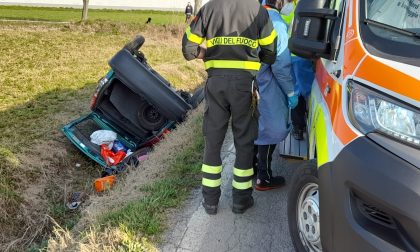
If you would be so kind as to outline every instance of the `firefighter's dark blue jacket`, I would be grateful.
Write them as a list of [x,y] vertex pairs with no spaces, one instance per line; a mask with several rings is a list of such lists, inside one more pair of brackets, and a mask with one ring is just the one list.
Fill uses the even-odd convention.
[[209,74],[226,72],[227,69],[229,73],[237,71],[250,73],[254,75],[260,68],[261,62],[269,64],[274,63],[276,57],[277,35],[270,20],[267,10],[262,7],[257,0],[212,0],[202,7],[185,32],[182,43],[182,49],[184,57],[188,60],[195,59],[199,53],[199,47],[204,41],[207,48],[206,54],[204,59],[205,67]]

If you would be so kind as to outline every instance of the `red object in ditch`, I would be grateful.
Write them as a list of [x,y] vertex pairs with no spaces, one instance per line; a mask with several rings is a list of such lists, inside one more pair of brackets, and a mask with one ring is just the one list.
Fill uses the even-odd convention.
[[101,155],[104,159],[106,163],[106,164],[112,166],[117,164],[123,160],[125,158],[126,154],[124,151],[120,150],[115,153],[111,150],[109,148],[107,145],[103,144],[102,146],[101,144]]
[[108,190],[115,184],[116,180],[116,176],[115,175],[112,175],[97,179],[94,181],[94,185],[96,192],[101,192],[107,190]]

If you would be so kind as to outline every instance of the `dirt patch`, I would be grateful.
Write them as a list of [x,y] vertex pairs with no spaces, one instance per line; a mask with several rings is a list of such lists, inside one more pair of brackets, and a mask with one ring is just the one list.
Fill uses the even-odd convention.
[[[80,211],[71,211],[65,208],[67,196],[70,192],[79,191],[90,194],[93,192],[92,187],[92,180],[100,175],[100,169],[93,163],[84,157],[74,148],[67,143],[51,140],[34,144],[34,148],[24,155],[19,155],[18,157],[21,163],[20,167],[25,169],[26,177],[20,180],[22,202],[16,210],[15,214],[12,218],[12,221],[2,226],[2,230],[8,230],[8,235],[2,236],[1,250],[7,251],[8,249],[20,251],[20,248],[27,247],[33,243],[38,243],[47,238],[52,229],[52,220],[55,220],[65,227],[70,228],[75,225],[80,215]],[[81,166],[76,168],[76,163]],[[64,140],[62,136],[57,138]],[[17,227],[16,223],[21,223]]]

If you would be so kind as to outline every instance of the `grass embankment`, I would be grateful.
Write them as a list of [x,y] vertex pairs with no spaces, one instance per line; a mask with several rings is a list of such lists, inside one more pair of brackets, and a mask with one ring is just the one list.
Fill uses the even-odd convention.
[[[197,84],[201,83],[205,75],[201,62],[185,62],[180,51],[180,41],[184,29],[184,25],[166,26],[142,26],[130,24],[107,22],[95,22],[87,24],[54,25],[44,24],[13,24],[0,22],[0,85],[0,174],[0,251],[9,248],[19,250],[32,244],[48,238],[47,234],[51,229],[50,216],[62,226],[69,228],[73,227],[80,216],[80,211],[68,211],[64,205],[67,193],[77,191],[92,193],[92,180],[100,175],[100,168],[79,153],[59,131],[61,126],[78,117],[89,112],[88,105],[98,79],[105,74],[108,69],[107,61],[129,40],[139,33],[146,37],[146,43],[142,49],[148,58],[150,64],[176,87],[188,90],[194,89]],[[118,219],[118,214],[108,217],[108,220]],[[128,230],[139,230],[128,225]],[[81,164],[81,168],[75,168],[76,163]],[[115,12],[110,12],[110,17],[114,16]]]
[[[152,24],[163,25],[181,24],[185,19],[185,15],[181,12],[157,11],[133,10],[126,10],[90,9],[88,15],[90,21],[106,20],[108,21],[129,24],[144,24],[150,16],[152,19]],[[21,20],[51,21],[54,22],[76,22],[80,20],[81,16],[81,9],[73,8],[34,7],[18,6],[0,6],[0,19]]]

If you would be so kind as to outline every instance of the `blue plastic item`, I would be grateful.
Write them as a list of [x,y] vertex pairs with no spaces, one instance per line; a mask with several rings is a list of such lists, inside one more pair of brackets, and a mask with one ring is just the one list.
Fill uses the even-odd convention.
[[114,142],[111,150],[115,153],[119,151],[127,152],[128,148],[122,143],[118,140],[115,140]]

